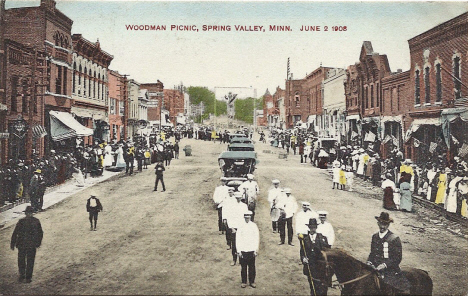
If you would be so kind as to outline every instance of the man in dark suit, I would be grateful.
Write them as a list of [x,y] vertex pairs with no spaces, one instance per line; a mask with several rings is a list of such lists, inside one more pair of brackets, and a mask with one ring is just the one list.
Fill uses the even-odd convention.
[[380,216],[375,216],[380,230],[372,236],[371,251],[367,261],[368,265],[376,269],[382,277],[383,281],[388,286],[384,286],[381,288],[385,291],[392,288],[405,292],[408,292],[410,285],[408,281],[403,275],[399,266],[402,259],[402,247],[400,239],[397,235],[388,230],[390,225],[393,221],[387,212],[381,212]]
[[330,247],[326,237],[319,233],[317,233],[317,228],[318,224],[316,218],[311,218],[306,225],[309,227],[309,231],[307,235],[299,234],[299,239],[301,243],[300,256],[301,260],[303,263],[303,274],[307,276],[312,295],[316,296],[319,295],[327,295],[327,283],[319,278],[323,277],[319,268],[318,267],[318,262],[322,257],[322,251]]
[[[86,204],[87,211],[89,214],[89,219],[91,226],[90,230],[92,231],[96,231],[97,220],[98,218],[98,213],[103,210],[102,204],[101,204],[100,200],[93,195],[91,195],[89,199],[87,201],[87,206]],[[93,224],[93,219],[94,221],[94,227]]]
[[162,192],[166,191],[165,190],[165,186],[163,178],[163,174],[165,170],[165,168],[162,161],[159,161],[155,167],[155,171],[156,177],[154,191],[157,191],[157,187],[160,180],[161,183],[163,188]]
[[26,217],[19,220],[12,235],[10,248],[14,250],[16,246],[18,250],[18,255],[19,281],[29,283],[31,282],[34,266],[36,251],[36,249],[40,247],[43,236],[43,232],[40,221],[37,218],[33,217],[34,210],[31,206],[27,206],[25,211]]

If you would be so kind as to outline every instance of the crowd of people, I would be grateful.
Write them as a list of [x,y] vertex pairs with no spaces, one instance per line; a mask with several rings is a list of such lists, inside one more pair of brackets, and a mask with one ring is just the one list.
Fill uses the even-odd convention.
[[135,167],[139,172],[157,162],[164,162],[166,166],[170,165],[172,159],[179,157],[179,142],[184,133],[177,131],[173,133],[174,139],[169,140],[169,135],[164,133],[148,142],[142,141],[135,142],[131,141],[114,141],[110,143],[97,141],[92,145],[77,144],[73,152],[57,152],[51,149],[47,156],[40,158],[36,154],[32,160],[10,159],[8,163],[0,168],[0,187],[4,189],[0,191],[0,207],[10,204],[25,202],[29,200],[34,211],[41,211],[43,206],[43,197],[47,188],[62,184],[67,180],[74,179],[77,186],[84,187],[87,177],[98,177],[102,175],[104,170],[120,171],[124,169],[127,174],[132,175]]
[[[236,181],[232,182],[230,178],[222,177],[220,186],[216,187],[213,196],[213,200],[218,213],[218,228],[219,234],[224,234],[228,250],[230,250],[232,257],[231,266],[236,265],[238,258],[241,265],[241,288],[245,288],[248,282],[251,287],[256,288],[255,280],[256,274],[255,259],[258,254],[259,242],[259,231],[254,221],[256,205],[260,191],[259,187],[252,174],[248,174],[246,181],[240,182]],[[293,240],[296,235],[301,246],[300,258],[304,265],[304,274],[309,279],[309,283],[316,291],[314,295],[326,295],[327,286],[322,282],[314,282],[316,269],[311,271],[310,266],[315,264],[321,254],[316,252],[317,247],[324,248],[329,248],[334,244],[335,236],[333,227],[327,220],[328,211],[313,211],[309,202],[303,201],[300,210],[290,188],[280,188],[280,180],[274,179],[272,188],[268,190],[268,199],[270,206],[270,216],[273,232],[279,234],[279,245],[285,245],[287,235],[288,245],[294,246]],[[312,242],[308,236],[311,232],[315,235]],[[293,228],[293,217],[295,217],[295,225]],[[319,240],[314,239],[318,233]]]
[[403,153],[395,145],[385,159],[372,149],[372,145],[366,148],[358,145],[342,145],[336,141],[331,147],[324,147],[319,144],[319,139],[306,131],[296,130],[274,130],[269,133],[271,146],[284,149],[288,154],[290,149],[296,155],[296,149],[301,158],[301,163],[309,162],[314,166],[324,169],[331,168],[333,189],[352,191],[356,178],[371,182],[373,186],[382,188],[384,192],[383,203],[385,209],[392,210],[412,211],[413,194],[441,206],[445,211],[467,217],[468,182],[468,164],[466,160],[460,157],[454,157],[450,163],[445,155],[438,155],[434,154],[428,155],[427,162],[419,164],[414,163],[411,159],[404,159]]

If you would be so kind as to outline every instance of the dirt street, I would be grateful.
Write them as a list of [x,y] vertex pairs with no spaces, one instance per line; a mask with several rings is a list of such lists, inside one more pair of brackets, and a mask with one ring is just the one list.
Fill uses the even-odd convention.
[[[313,167],[309,164],[300,164],[299,156],[289,155],[288,159],[278,159],[278,154],[262,153],[267,150],[277,153],[279,149],[257,142],[256,149],[260,162],[255,173],[261,191],[255,219],[260,230],[261,245],[257,262],[257,288],[240,288],[240,265],[230,267],[231,255],[226,249],[225,238],[217,232],[217,213],[213,208],[212,194],[221,174],[217,164],[217,155],[227,148],[225,144],[183,139],[180,146],[192,145],[194,155],[186,158],[182,152],[179,160],[174,160],[165,173],[167,192],[153,192],[154,180],[154,165],[141,173],[96,185],[71,197],[44,212],[37,214],[44,230],[43,244],[37,253],[33,281],[29,284],[18,283],[17,254],[9,249],[10,239],[15,221],[0,231],[0,294],[173,294],[222,295],[229,294],[252,295],[309,295],[307,280],[299,263],[299,246],[295,237],[295,246],[279,245],[279,234],[272,234],[267,193],[273,178],[281,179],[281,186],[290,187],[298,202],[305,200],[311,202],[313,210],[327,210],[336,234],[335,246],[343,248],[359,260],[366,260],[370,247],[371,235],[378,230],[374,216],[379,215],[382,210],[382,202],[366,195],[365,188],[358,187],[356,192],[333,190],[327,172]],[[468,290],[467,256],[468,252],[467,240],[430,221],[436,218],[434,213],[416,208],[416,213],[391,212],[395,221],[389,229],[400,235],[403,245],[403,266],[411,266],[427,270],[434,281],[434,295],[465,295]],[[105,210],[99,215],[98,231],[90,231],[85,205],[91,193],[99,196]],[[339,290],[329,289],[330,295],[339,295]]]

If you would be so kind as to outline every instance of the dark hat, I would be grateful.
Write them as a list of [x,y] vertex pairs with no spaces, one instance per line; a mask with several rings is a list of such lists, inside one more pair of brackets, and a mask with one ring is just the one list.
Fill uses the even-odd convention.
[[387,224],[394,222],[393,219],[391,219],[388,212],[381,212],[380,216],[375,216],[376,219],[380,222],[385,223],[389,223]]
[[318,226],[317,220],[314,218],[309,219],[309,222],[304,225],[306,225],[310,227],[311,226]]
[[27,206],[25,210],[23,211],[26,213],[33,213],[34,211],[33,207],[31,206]]

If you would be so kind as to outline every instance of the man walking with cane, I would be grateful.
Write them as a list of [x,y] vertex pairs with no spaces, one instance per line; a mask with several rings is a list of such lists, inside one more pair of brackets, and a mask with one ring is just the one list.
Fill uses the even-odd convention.
[[318,224],[316,219],[312,217],[306,225],[309,227],[309,231],[307,235],[298,234],[301,242],[300,255],[301,260],[303,263],[303,274],[307,276],[311,292],[311,295],[315,296],[322,295],[327,295],[327,287],[326,283],[319,280],[320,274],[317,267],[317,262],[322,256],[321,252],[329,247],[326,237],[319,233],[317,233],[317,228]]

